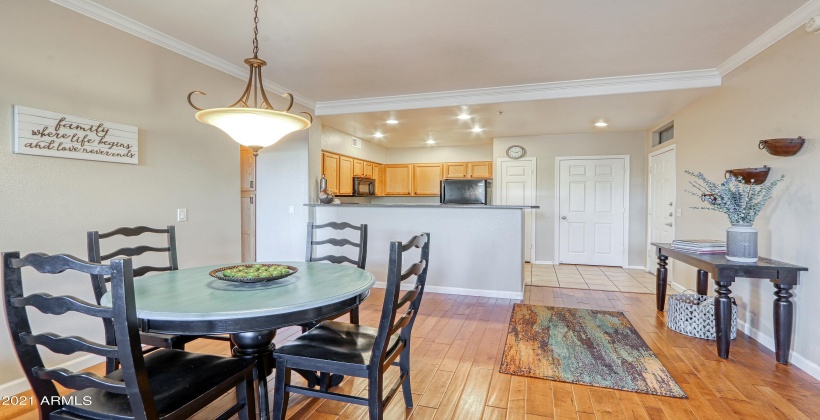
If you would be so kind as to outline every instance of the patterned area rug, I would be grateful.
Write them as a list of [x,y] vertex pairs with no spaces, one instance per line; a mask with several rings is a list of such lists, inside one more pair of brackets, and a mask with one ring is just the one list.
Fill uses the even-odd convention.
[[513,309],[500,372],[511,374],[671,397],[686,398],[685,394],[631,324],[621,312],[516,304]]

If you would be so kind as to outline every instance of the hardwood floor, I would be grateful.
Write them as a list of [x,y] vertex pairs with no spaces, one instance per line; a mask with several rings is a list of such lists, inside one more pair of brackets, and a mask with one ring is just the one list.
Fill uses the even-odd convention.
[[[740,333],[732,345],[730,360],[726,361],[717,358],[714,342],[686,337],[667,329],[663,315],[655,311],[653,295],[602,291],[526,286],[524,303],[623,311],[674,378],[688,395],[689,399],[676,399],[503,374],[498,372],[512,306],[512,300],[426,293],[413,333],[411,379],[415,408],[406,410],[400,394],[389,404],[385,418],[444,419],[708,419],[714,418],[795,419],[820,419],[820,382],[797,368],[776,364],[771,351]],[[364,407],[291,395],[288,416],[292,419],[363,419],[367,414]],[[377,322],[384,290],[375,289],[360,311],[362,323],[373,325]],[[34,407],[0,407],[0,419],[36,419]],[[225,345],[200,340],[191,344],[189,350],[227,355]],[[366,396],[365,381],[349,378],[340,385],[339,391]],[[276,343],[285,343],[300,332],[295,328],[280,330]],[[233,396],[226,396],[213,404],[225,407]],[[386,375],[388,383],[398,375],[392,368]],[[209,413],[201,412],[195,418],[210,418]]]

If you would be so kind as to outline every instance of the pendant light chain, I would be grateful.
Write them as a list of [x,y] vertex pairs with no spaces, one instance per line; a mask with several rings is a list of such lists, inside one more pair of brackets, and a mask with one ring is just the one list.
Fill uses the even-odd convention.
[[258,25],[259,21],[258,12],[258,0],[253,0],[255,1],[254,12],[254,27],[253,50],[253,56],[257,58],[259,49],[258,44]]

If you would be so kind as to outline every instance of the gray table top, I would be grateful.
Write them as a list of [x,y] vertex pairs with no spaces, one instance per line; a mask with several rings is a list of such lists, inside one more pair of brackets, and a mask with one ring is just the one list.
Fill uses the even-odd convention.
[[[244,284],[220,280],[210,276],[209,272],[214,269],[237,264],[224,264],[184,269],[151,275],[135,279],[135,294],[138,318],[149,320],[219,320],[245,318],[283,314],[333,303],[362,294],[375,285],[375,277],[370,273],[352,266],[324,263],[288,262],[275,262],[298,267],[297,273],[283,279],[268,282]],[[109,292],[101,300],[102,305],[111,305]]]

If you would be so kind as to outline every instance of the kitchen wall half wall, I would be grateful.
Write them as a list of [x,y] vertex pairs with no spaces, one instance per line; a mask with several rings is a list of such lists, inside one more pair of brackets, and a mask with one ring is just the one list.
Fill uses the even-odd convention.
[[353,141],[354,137],[346,133],[327,126],[322,126],[322,134],[321,141],[322,149],[347,156],[379,163],[386,163],[388,159],[388,149],[384,146],[364,139],[360,139],[360,148],[353,147]]
[[[185,99],[189,91],[202,88],[210,95],[200,99],[205,104],[224,104],[236,97],[245,82],[51,2],[42,0],[4,2],[0,20],[0,63],[0,128],[0,211],[4,220],[0,225],[0,251],[67,253],[86,258],[86,231],[93,230],[107,231],[122,226],[176,226],[180,267],[187,267],[234,262],[240,260],[239,146],[219,130],[198,122]],[[14,104],[139,127],[139,165],[135,165],[12,154],[12,108]],[[24,269],[28,290],[70,295],[94,301],[88,275],[64,273],[59,281]],[[0,323],[0,396],[10,396],[29,388],[11,345],[5,321]],[[88,323],[84,316],[59,315],[62,333],[72,333],[102,341],[101,324]],[[51,366],[68,362],[73,369],[94,363],[96,359],[77,359],[70,356],[50,354],[45,361]],[[35,330],[48,331],[58,317],[32,313]],[[176,222],[177,208],[188,208],[188,222]]]
[[485,145],[463,146],[433,146],[404,148],[388,148],[388,163],[402,164],[403,163],[428,163],[451,162],[488,161],[493,160],[493,147],[491,143]]
[[[816,70],[820,67],[820,35],[809,34],[801,27],[725,77],[720,88],[704,96],[673,116],[677,159],[677,203],[683,214],[677,221],[676,237],[682,239],[706,238],[724,239],[726,230],[730,225],[727,217],[721,213],[690,208],[703,205],[698,198],[685,192],[693,189],[684,170],[701,171],[710,179],[722,180],[726,169],[768,166],[772,168],[769,179],[785,175],[785,180],[774,189],[773,197],[753,225],[759,230],[759,255],[808,267],[809,271],[800,275],[799,285],[794,289],[795,327],[792,362],[820,379],[820,323],[816,322],[820,314],[820,251],[816,242],[820,234],[820,183],[820,146],[820,79]],[[740,325],[751,336],[773,349],[773,287],[767,279],[738,279],[731,287],[733,296],[738,300]],[[807,144],[794,157],[776,157],[758,149],[758,141],[763,139],[804,136]],[[683,264],[674,263],[672,280],[683,288],[694,288],[695,270]]]
[[[646,205],[645,200],[646,192],[645,179],[646,151],[645,132],[613,132],[530,136],[495,138],[493,145],[493,159],[506,158],[506,149],[512,145],[522,145],[527,151],[527,157],[536,157],[536,204],[542,208],[534,210],[535,218],[535,262],[554,263],[555,245],[555,205],[556,201],[555,174],[556,157],[616,155],[630,155],[629,190],[629,227],[628,266],[643,267],[646,263]],[[498,162],[494,161],[497,176]]]

